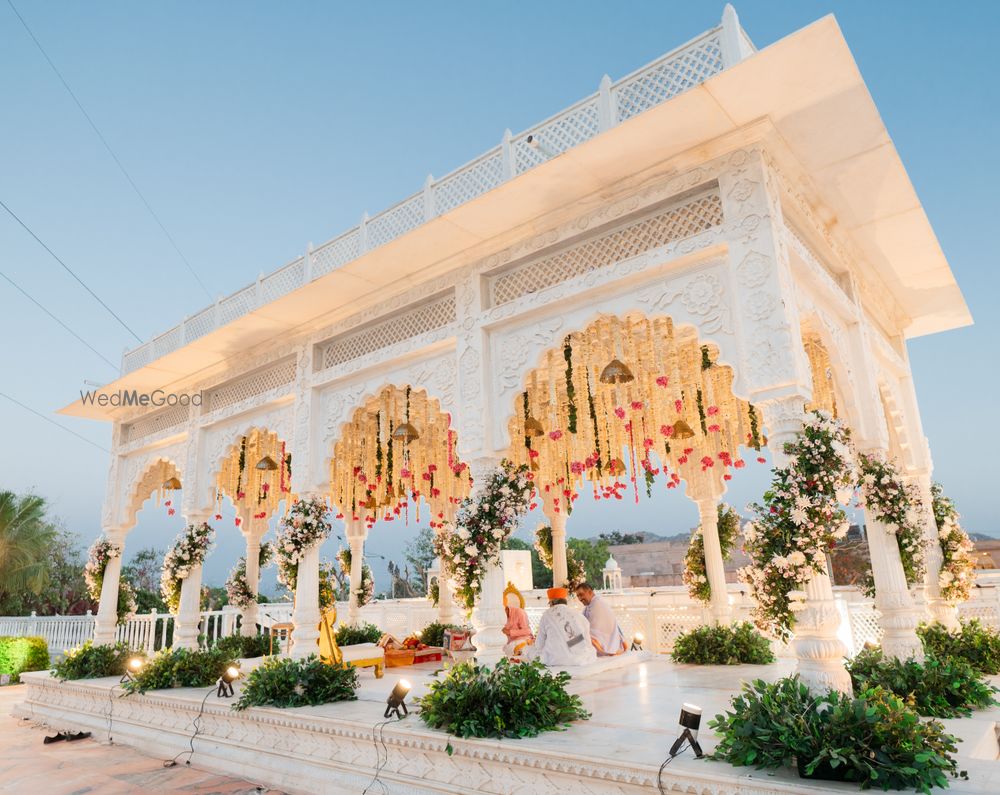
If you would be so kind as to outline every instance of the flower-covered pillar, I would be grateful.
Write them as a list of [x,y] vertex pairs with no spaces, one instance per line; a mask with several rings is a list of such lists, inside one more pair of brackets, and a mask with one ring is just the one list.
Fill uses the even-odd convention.
[[[190,567],[187,575],[182,579],[179,607],[175,620],[174,645],[191,650],[197,650],[199,646],[198,640],[199,634],[202,575],[202,563],[198,562]],[[201,525],[209,520],[210,511],[190,511],[186,518],[189,525]]]
[[553,585],[557,587],[566,587],[568,582],[567,545],[566,527],[567,514],[551,490],[542,490],[542,497],[543,510],[550,524],[552,539],[552,563]]
[[[481,664],[493,665],[503,657],[503,648],[507,641],[502,629],[506,622],[506,615],[503,603],[503,593],[505,586],[501,562],[497,560],[485,568],[480,594],[471,617],[476,634],[473,642],[477,650],[476,659]],[[474,501],[481,493],[489,475],[500,463],[498,458],[488,457],[481,457],[470,462],[470,472],[473,479],[473,484],[470,498]]]
[[957,606],[947,601],[942,595],[941,576],[944,559],[936,518],[934,514],[932,484],[929,469],[912,471],[905,477],[920,496],[920,509],[923,515],[926,566],[922,586],[917,589],[918,607],[922,607],[931,620],[942,624],[950,629],[958,629],[959,625]]
[[345,531],[351,554],[348,619],[349,623],[353,625],[359,625],[361,618],[360,612],[359,593],[362,587],[364,559],[364,544],[367,534],[367,526],[364,520],[353,517],[345,519]]
[[115,642],[117,632],[119,587],[122,563],[124,553],[126,530],[120,528],[108,529],[105,534],[109,542],[117,547],[118,553],[109,559],[104,571],[97,616],[96,615],[93,643],[97,645],[111,644]]
[[[259,588],[260,569],[259,562],[260,558],[261,540],[267,529],[267,518],[251,518],[248,522],[245,513],[240,527],[244,529],[246,548],[245,580],[249,591],[256,596]],[[258,634],[257,627],[259,615],[258,603],[255,597],[241,612],[241,635],[251,637]]]
[[698,473],[688,479],[687,496],[695,502],[698,507],[700,522],[699,531],[702,535],[704,549],[706,573],[711,592],[710,607],[713,624],[724,625],[732,622],[732,610],[729,602],[724,563],[718,529],[718,515],[719,503],[724,493],[724,486],[720,477],[710,472]]
[[[443,624],[453,623],[455,608],[455,602],[452,590],[450,579],[447,575],[447,564],[443,556],[438,556],[439,575],[437,580],[438,588],[438,621]],[[454,521],[455,511],[453,504],[446,508],[445,522],[449,524]],[[438,527],[435,532],[440,533],[442,528]]]
[[[304,549],[298,562],[297,574],[292,619],[293,626],[291,656],[301,659],[315,653],[320,635],[319,625],[322,618],[319,601],[319,582],[320,548],[325,537]],[[323,495],[305,493],[299,495],[300,500],[316,499],[321,500]]]

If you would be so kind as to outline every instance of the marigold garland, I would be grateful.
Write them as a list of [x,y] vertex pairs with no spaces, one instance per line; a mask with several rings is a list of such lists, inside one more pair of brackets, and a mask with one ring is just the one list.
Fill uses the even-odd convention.
[[[923,510],[921,499],[915,485],[905,483],[894,463],[888,460],[880,453],[860,453],[857,460],[859,477],[858,486],[865,509],[871,511],[873,518],[882,524],[887,532],[895,536],[906,581],[911,586],[922,582],[926,568],[922,518]],[[862,591],[869,597],[874,597],[875,591],[873,575],[870,570],[861,584]]]
[[[96,602],[100,601],[106,568],[110,560],[121,555],[121,547],[101,536],[92,544],[88,552],[88,559],[84,569],[84,576],[89,597]],[[136,614],[137,607],[135,592],[130,582],[126,579],[119,576],[118,601],[116,608],[117,624],[123,624]]]
[[748,506],[754,517],[744,528],[744,549],[752,563],[739,571],[740,580],[749,585],[755,599],[752,617],[759,628],[783,639],[789,638],[795,623],[795,612],[804,606],[805,593],[801,589],[815,573],[822,572],[828,550],[847,534],[849,523],[841,503],[849,501],[854,481],[849,429],[824,412],[809,412],[795,441],[784,444],[784,452],[791,459],[787,467],[775,468],[771,487],[764,495],[764,503]]
[[324,541],[330,534],[332,527],[327,517],[328,509],[324,500],[317,497],[297,499],[280,523],[275,544],[278,573],[278,581],[291,591],[296,591],[298,565],[306,550]]
[[175,540],[174,544],[165,556],[160,583],[161,595],[171,613],[176,613],[179,609],[182,581],[188,577],[192,568],[203,563],[214,539],[214,530],[206,523],[190,524]]
[[434,540],[435,553],[441,558],[445,570],[441,573],[455,583],[455,599],[471,611],[480,592],[486,569],[499,560],[502,544],[516,528],[521,517],[527,510],[534,491],[532,477],[527,465],[516,466],[505,459],[498,468],[488,474],[482,489],[475,497],[468,497],[463,501],[453,522],[445,522]]
[[[360,587],[355,591],[359,607],[363,607],[372,601],[374,594],[374,582],[371,570],[367,563],[362,561],[362,570]],[[350,577],[352,562],[352,553],[350,548],[345,547],[339,550],[337,557],[339,562],[341,572],[350,582]]]
[[935,482],[932,487],[932,506],[943,557],[943,561],[939,577],[939,584],[942,597],[950,603],[969,600],[974,579],[975,562],[973,556],[974,544],[959,522],[960,516],[952,499],[944,495],[942,485]]
[[[689,596],[707,604],[711,597],[711,588],[708,578],[702,529],[700,525],[694,532],[685,557],[685,568],[682,581],[688,586]],[[732,507],[724,503],[720,503],[717,510],[718,522],[718,534],[723,560],[730,560],[731,552],[739,532],[740,517]]]
[[[553,543],[551,526],[542,524],[536,529],[534,546],[538,553],[541,561],[549,570],[553,570]],[[566,546],[567,583],[552,583],[555,585],[569,588],[571,590],[575,590],[577,586],[586,581],[586,573],[584,565],[575,556],[572,549]]]

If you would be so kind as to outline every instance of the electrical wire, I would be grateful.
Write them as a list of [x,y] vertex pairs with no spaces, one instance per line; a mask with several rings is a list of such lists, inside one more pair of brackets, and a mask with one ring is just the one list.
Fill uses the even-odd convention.
[[174,250],[189,270],[210,301],[214,300],[208,290],[189,261],[181,251],[173,237],[166,228],[123,164],[67,82],[14,4],[12,0],[7,0],[8,4],[32,40],[103,145],[125,178],[165,236]]
[[64,329],[116,371],[120,370],[119,366],[113,363],[85,340],[71,328],[26,291],[5,273],[0,270],[0,276],[19,292]]
[[107,448],[92,441],[61,424],[44,415],[12,397],[4,392],[0,392],[0,396],[8,400],[45,421],[66,432],[71,434],[81,440],[102,451],[110,454],[111,451]]
[[6,203],[0,200],[0,206],[40,245],[109,313],[139,342],[144,342],[121,318],[57,255],[35,233]]
[[188,751],[182,751],[175,755],[172,759],[164,760],[163,765],[164,768],[175,767],[178,763],[179,757],[187,754],[188,758],[184,764],[190,765],[191,759],[194,753],[194,741],[201,730],[201,720],[208,697],[217,690],[217,686],[213,685],[208,691],[202,701],[200,707],[198,714],[193,722],[194,731],[190,738]]
[[678,750],[676,754],[669,755],[660,766],[657,776],[657,785],[660,795],[666,795],[666,791],[664,789],[662,781],[662,776],[664,769],[679,755],[690,745],[685,744]]
[[[373,743],[376,753],[376,760],[375,773],[372,779],[362,792],[362,795],[366,795],[373,786],[377,783],[383,793],[388,793],[388,787],[380,779],[381,773],[388,761],[388,749],[384,739],[384,727],[389,724],[402,721],[405,717],[396,717],[376,723],[373,727]],[[378,752],[380,743],[383,749],[383,753]]]

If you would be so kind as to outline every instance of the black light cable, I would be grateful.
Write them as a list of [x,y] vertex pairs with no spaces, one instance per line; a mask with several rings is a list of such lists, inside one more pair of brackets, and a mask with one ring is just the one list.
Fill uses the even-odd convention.
[[177,766],[179,757],[186,755],[188,757],[184,764],[190,767],[191,759],[194,753],[194,741],[201,730],[201,720],[208,697],[214,692],[217,692],[217,685],[213,684],[211,688],[207,691],[201,703],[198,714],[193,723],[194,731],[189,740],[189,750],[180,752],[171,759],[164,760],[163,767],[168,768]]
[[[406,716],[398,717],[394,716],[388,719],[377,723],[373,726],[373,743],[376,753],[375,775],[362,792],[362,795],[366,795],[374,785],[378,784],[383,793],[388,793],[388,787],[380,780],[380,776],[388,761],[388,749],[384,739],[384,727],[392,723],[396,723],[405,720]],[[381,743],[382,753],[378,750]]]

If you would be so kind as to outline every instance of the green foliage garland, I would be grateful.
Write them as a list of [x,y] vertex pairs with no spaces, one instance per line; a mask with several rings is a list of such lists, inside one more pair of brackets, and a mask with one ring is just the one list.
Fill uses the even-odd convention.
[[993,629],[982,625],[977,619],[962,623],[959,629],[951,631],[939,623],[918,626],[917,634],[921,639],[926,653],[941,658],[956,658],[966,661],[976,670],[988,675],[1000,675],[1000,633]]
[[577,430],[577,408],[575,398],[575,388],[573,381],[572,348],[570,336],[567,336],[564,341],[563,351],[564,359],[566,363],[565,378],[567,401],[568,405],[567,410],[568,414],[567,429],[569,433],[576,434]]
[[382,630],[373,624],[367,623],[362,623],[356,626],[348,624],[343,624],[336,629],[335,634],[335,638],[338,646],[345,646],[366,643],[377,643],[383,634]]
[[[541,561],[548,569],[552,571],[553,564],[552,533],[551,526],[541,525],[535,530],[535,547]],[[558,584],[573,590],[580,584],[587,580],[584,564],[577,559],[572,549],[567,546],[566,551],[567,573],[567,583]]]
[[[360,586],[356,592],[359,608],[371,602],[374,595],[374,581],[372,573],[367,563],[362,561],[362,573]],[[348,546],[340,549],[337,556],[342,574],[350,581],[352,558],[351,550]]]
[[932,507],[943,557],[942,565],[939,577],[939,584],[942,597],[952,603],[968,600],[974,583],[974,573],[975,565],[973,557],[974,544],[959,523],[960,516],[952,499],[944,495],[942,485],[936,482],[932,487]]
[[235,663],[234,657],[216,648],[205,651],[191,651],[181,647],[161,650],[145,665],[133,679],[125,682],[122,686],[126,694],[141,693],[152,690],[182,687],[194,687],[203,688],[215,684],[228,667]]
[[787,766],[798,760],[801,775],[835,777],[868,788],[914,790],[929,795],[933,787],[948,787],[948,776],[957,777],[956,738],[947,734],[939,721],[924,721],[897,696],[878,688],[858,692],[854,697],[834,691],[814,697],[797,676],[770,683],[759,680],[744,684],[741,693],[733,698],[729,712],[715,716],[708,724],[722,738],[709,758],[767,770]]
[[[708,604],[711,597],[711,587],[707,577],[707,566],[705,556],[704,541],[701,526],[694,532],[685,556],[685,568],[682,581],[688,586],[688,593],[693,598]],[[721,502],[718,507],[718,534],[723,560],[729,560],[739,531],[739,516],[732,507]]]
[[673,661],[679,663],[704,665],[771,664],[775,659],[769,642],[748,621],[731,626],[702,626],[676,637],[672,653]]
[[814,574],[824,570],[826,554],[833,544],[846,535],[850,525],[840,504],[850,501],[854,483],[849,430],[824,412],[809,412],[795,441],[784,444],[784,451],[790,461],[788,466],[774,469],[771,488],[764,494],[764,503],[749,506],[755,518],[744,527],[744,547],[751,564],[740,570],[740,579],[749,585],[754,598],[753,619],[760,629],[783,638],[790,636],[795,623],[794,612],[804,605],[804,586]]
[[431,682],[428,693],[419,700],[420,717],[427,725],[461,737],[523,738],[536,736],[542,732],[565,729],[572,721],[589,719],[590,715],[583,707],[580,697],[565,691],[571,676],[564,672],[554,674],[538,661],[517,664],[502,659],[493,669],[467,662],[454,666],[444,678]]
[[46,670],[49,666],[50,660],[47,642],[43,637],[35,636],[0,636],[0,674],[8,674],[13,682],[17,682],[21,673],[35,671]]
[[224,637],[217,640],[212,648],[231,658],[251,659],[269,655],[271,651],[271,638],[267,635],[242,636],[237,634]]
[[936,658],[929,655],[922,664],[912,660],[901,661],[884,657],[880,649],[863,649],[846,665],[856,690],[881,687],[901,697],[922,716],[949,718],[970,715],[973,709],[985,708],[996,704],[994,696],[997,690],[985,682],[983,675],[961,658]]
[[283,708],[306,706],[356,699],[356,691],[359,685],[357,669],[350,666],[325,665],[315,654],[305,659],[270,658],[247,674],[239,697],[231,709],[241,711],[253,706],[269,706]]
[[89,639],[79,647],[66,652],[63,658],[53,665],[53,674],[62,681],[113,676],[121,676],[125,673],[128,660],[135,654],[125,643],[95,645]]
[[194,567],[203,563],[214,539],[214,530],[205,522],[198,524],[190,524],[177,538],[165,557],[161,577],[161,594],[170,612],[175,613],[179,610],[182,581],[187,578]]

